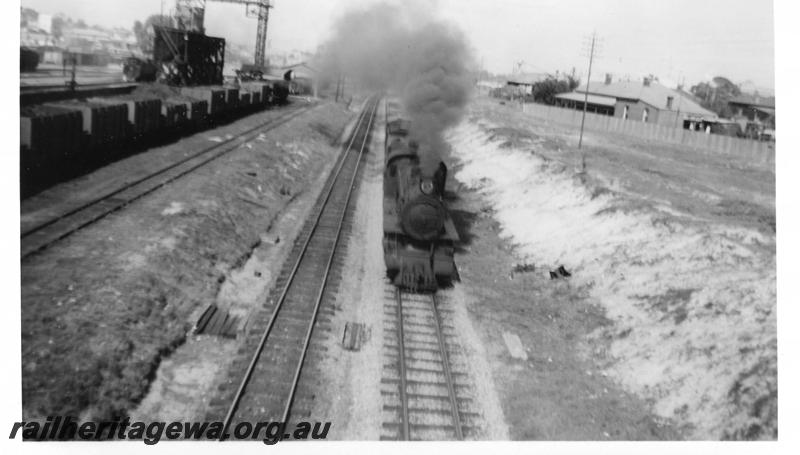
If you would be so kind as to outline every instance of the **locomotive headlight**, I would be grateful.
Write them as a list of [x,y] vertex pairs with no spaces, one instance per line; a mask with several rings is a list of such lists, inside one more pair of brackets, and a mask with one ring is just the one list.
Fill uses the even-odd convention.
[[433,193],[434,187],[432,180],[431,180],[425,179],[427,180],[423,180],[420,184],[420,189],[424,194],[429,195]]

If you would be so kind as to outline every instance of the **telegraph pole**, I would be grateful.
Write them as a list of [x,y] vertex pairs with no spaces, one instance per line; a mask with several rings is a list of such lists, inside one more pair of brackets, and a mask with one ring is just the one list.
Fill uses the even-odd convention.
[[[582,145],[582,140],[584,128],[588,102],[589,89],[591,77],[591,73],[595,52],[597,40],[596,32],[593,32],[591,38],[591,43],[589,53],[589,62],[587,79],[586,84],[585,96],[580,131],[578,148],[581,149]],[[583,161],[583,168],[585,168],[585,158]]]
[[[586,116],[588,105],[588,101],[591,79],[591,72],[594,58],[599,51],[599,42],[596,31],[591,34],[591,40],[588,51],[589,64],[585,90],[584,103],[581,121],[578,149],[582,149],[582,142]],[[586,168],[586,156],[584,151],[581,155],[581,172],[585,174]]]

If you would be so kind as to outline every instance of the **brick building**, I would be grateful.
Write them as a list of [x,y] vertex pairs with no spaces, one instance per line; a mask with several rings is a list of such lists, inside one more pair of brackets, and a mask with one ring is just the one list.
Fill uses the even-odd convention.
[[[612,82],[608,75],[604,82],[594,82],[590,84],[588,92],[590,97],[586,110],[625,119],[676,127],[683,127],[686,121],[717,121],[718,118],[716,114],[702,107],[687,94],[679,90],[670,89],[649,78],[638,81],[628,81]],[[557,105],[583,110],[583,100],[586,93],[586,85],[581,85],[574,92],[556,95]]]

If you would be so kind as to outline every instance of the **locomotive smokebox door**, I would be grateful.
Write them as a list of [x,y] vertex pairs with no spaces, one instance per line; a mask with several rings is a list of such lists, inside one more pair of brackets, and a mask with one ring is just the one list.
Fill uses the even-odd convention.
[[412,202],[405,205],[402,210],[401,221],[403,229],[411,236],[420,240],[431,240],[437,237],[441,231],[443,227],[445,215],[444,210],[440,202],[434,198],[421,196]]

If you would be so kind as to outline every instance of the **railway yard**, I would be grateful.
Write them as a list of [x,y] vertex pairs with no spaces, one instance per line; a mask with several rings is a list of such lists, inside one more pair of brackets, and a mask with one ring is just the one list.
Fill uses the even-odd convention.
[[[605,440],[770,437],[775,430],[776,396],[774,171],[699,153],[686,161],[685,151],[600,133],[587,133],[586,170],[581,169],[574,131],[532,120],[516,108],[479,95],[470,103],[467,118],[447,133],[449,177],[444,195],[460,238],[454,253],[460,281],[433,294],[404,292],[387,281],[381,242],[386,126],[392,104],[386,98],[358,96],[349,104],[291,98],[288,105],[255,112],[129,156],[22,199],[22,387],[24,420],[58,414],[93,419],[223,421],[231,427],[242,421],[331,421],[329,439],[360,440],[439,439]],[[673,245],[670,255],[648,245]],[[570,277],[551,275],[561,265]]]
[[[773,51],[772,24],[739,24],[727,5],[712,13],[731,21],[727,29],[689,21],[687,12],[702,18],[704,6],[571,5],[463,5],[450,2],[357,2],[352,6],[263,0],[178,0],[140,7],[130,31],[124,1],[107,9],[104,25],[23,5],[21,12],[19,117],[21,412],[9,439],[85,440],[84,425],[96,426],[95,439],[138,439],[122,427],[146,426],[145,445],[164,439],[250,440],[260,445],[307,438],[346,441],[707,441],[778,440],[778,390],[775,96],[762,98],[752,72],[769,81],[772,70],[753,59],[748,70],[699,80],[721,64],[699,50],[736,42],[753,26],[766,55]],[[587,73],[570,55],[581,20],[576,10],[619,24],[608,41],[608,58],[595,63],[605,39],[595,31],[586,40]],[[240,41],[250,18],[256,35],[253,54]],[[72,435],[53,437],[62,417],[76,422]],[[692,41],[691,46],[664,39],[675,34]],[[524,11],[538,25],[515,23]],[[648,34],[621,45],[623,34]],[[746,60],[737,55],[726,57],[734,68]]]

